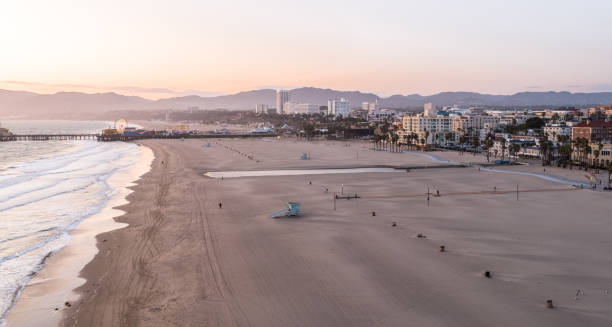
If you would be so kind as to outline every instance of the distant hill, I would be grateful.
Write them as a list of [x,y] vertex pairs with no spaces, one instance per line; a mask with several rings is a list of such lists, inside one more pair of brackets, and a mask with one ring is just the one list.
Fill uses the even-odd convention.
[[[179,110],[195,107],[202,109],[227,109],[236,110],[253,109],[256,104],[266,104],[272,108],[276,107],[276,91],[271,89],[261,89],[229,95],[211,97],[191,96],[178,97],[156,100],[150,100],[135,96],[127,96],[115,93],[104,93],[90,94],[75,92],[61,92],[53,94],[40,94],[29,92],[0,90],[0,118],[12,117],[35,118],[82,118],[118,110]],[[451,105],[526,106],[580,106],[604,104],[612,104],[612,92],[588,93],[553,92],[523,92],[510,95],[494,95],[469,92],[444,92],[429,96],[422,96],[417,94],[407,95],[394,95],[383,99],[374,94],[355,91],[341,91],[308,87],[290,90],[290,100],[325,105],[329,99],[344,98],[350,101],[352,107],[360,107],[362,102],[372,102],[378,99],[383,107],[398,108],[421,107],[424,103],[432,102],[440,106]]]
[[46,118],[62,118],[85,117],[90,115],[113,110],[138,109],[146,109],[151,101],[139,97],[122,95],[114,93],[105,93],[89,94],[77,92],[61,92],[53,94],[39,94],[27,92],[0,90],[0,113],[3,117],[18,118],[31,118],[35,117]]

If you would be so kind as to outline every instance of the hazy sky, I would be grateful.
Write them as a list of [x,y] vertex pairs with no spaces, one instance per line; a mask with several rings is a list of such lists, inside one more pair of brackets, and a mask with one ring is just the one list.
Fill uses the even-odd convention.
[[60,90],[72,90],[88,92],[109,91],[155,98],[179,95],[187,93],[208,94],[229,93],[257,88],[310,86],[375,92],[381,95],[421,93],[462,90],[505,94],[520,91],[564,90],[577,91],[612,91],[612,0],[572,1],[519,0],[509,1],[362,0],[340,1],[331,0],[289,1],[258,0],[254,1],[123,1],[121,0],[0,1],[0,88],[53,92]]

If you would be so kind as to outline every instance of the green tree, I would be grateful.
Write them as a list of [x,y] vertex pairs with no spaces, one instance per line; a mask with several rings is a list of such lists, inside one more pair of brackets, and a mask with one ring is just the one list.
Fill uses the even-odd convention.
[[541,118],[537,117],[533,117],[528,119],[527,119],[525,123],[525,127],[528,129],[540,129],[543,125],[544,127],[545,123]]

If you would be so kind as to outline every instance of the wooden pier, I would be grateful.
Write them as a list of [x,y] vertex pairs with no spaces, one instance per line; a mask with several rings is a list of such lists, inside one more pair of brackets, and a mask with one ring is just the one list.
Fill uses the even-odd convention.
[[123,141],[129,141],[145,139],[182,139],[205,138],[248,138],[271,137],[276,137],[278,134],[267,133],[265,134],[200,134],[170,135],[130,135],[130,136],[115,134],[106,135],[100,134],[35,134],[21,135],[17,134],[13,135],[6,135],[0,136],[0,142],[15,141],[49,141],[72,140],[95,140],[104,142]]
[[47,141],[70,140],[97,140],[99,136],[98,134],[26,134],[16,134],[12,135],[6,135],[0,136],[0,141]]

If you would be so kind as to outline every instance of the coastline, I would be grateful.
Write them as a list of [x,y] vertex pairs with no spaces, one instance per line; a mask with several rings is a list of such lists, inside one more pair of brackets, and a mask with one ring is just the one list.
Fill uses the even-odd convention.
[[115,218],[125,213],[117,207],[128,203],[127,196],[133,192],[132,188],[144,174],[148,172],[154,157],[153,151],[148,147],[139,145],[141,153],[140,161],[128,169],[116,173],[109,177],[108,182],[117,192],[108,201],[105,207],[99,212],[83,220],[71,233],[72,240],[70,244],[55,253],[46,259],[44,266],[28,283],[23,289],[19,298],[6,316],[5,326],[46,326],[57,325],[61,322],[62,313],[67,307],[64,303],[71,303],[79,299],[79,294],[74,290],[86,282],[80,275],[82,268],[98,254],[97,242],[97,235],[124,227],[128,224],[116,222]]

